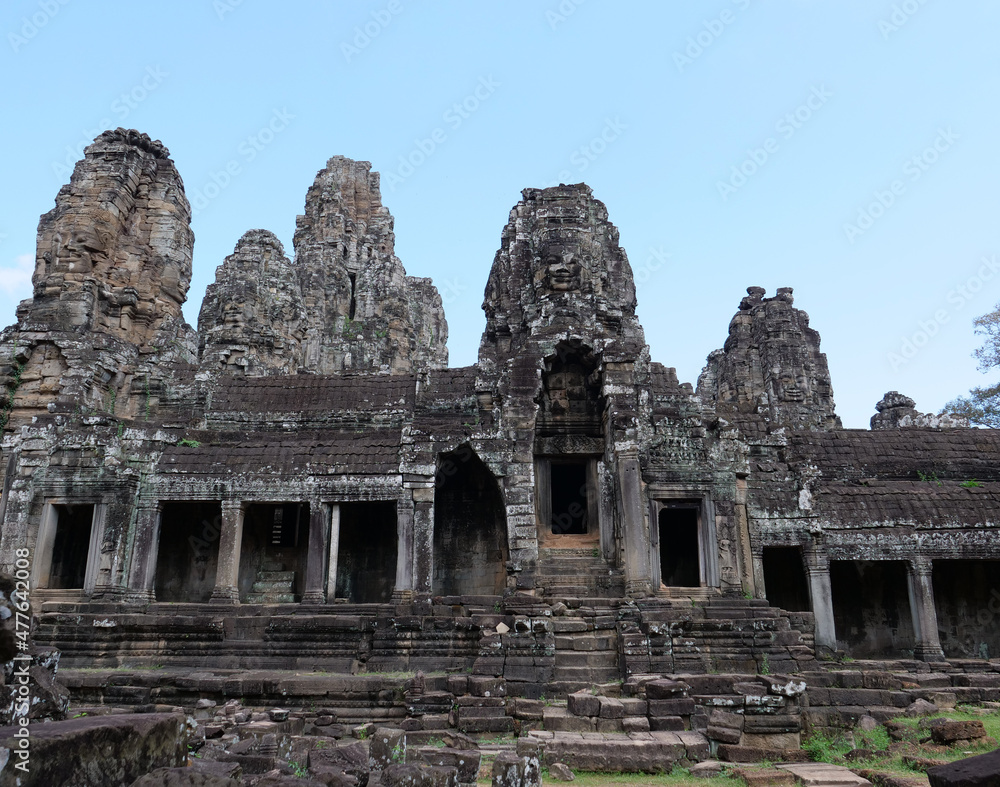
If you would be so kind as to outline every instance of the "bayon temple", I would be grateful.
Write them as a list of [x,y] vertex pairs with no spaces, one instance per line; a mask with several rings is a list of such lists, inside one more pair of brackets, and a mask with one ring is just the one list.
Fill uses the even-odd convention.
[[[3,413],[0,569],[14,574],[19,550],[30,550],[35,643],[61,651],[61,673],[76,698],[119,705],[234,697],[263,706],[319,692],[348,720],[399,724],[413,731],[453,726],[465,732],[531,730],[697,732],[713,745],[794,747],[804,726],[835,727],[853,714],[898,710],[940,686],[976,700],[1000,700],[1000,436],[950,417],[925,415],[896,391],[879,402],[869,430],[842,428],[819,335],[786,286],[774,292],[730,281],[736,312],[694,387],[652,357],[637,317],[633,273],[606,208],[584,184],[525,189],[503,228],[491,269],[483,262],[485,326],[476,365],[449,368],[443,301],[430,279],[408,275],[394,251],[393,221],[369,163],[333,156],[308,190],[290,251],[267,229],[249,230],[217,269],[193,329],[181,316],[192,272],[191,211],[180,176],[162,143],[121,128],[98,136],[39,223],[33,293],[0,337]],[[763,710],[727,727],[703,698],[738,694],[756,680]],[[617,705],[563,708],[540,702],[597,685],[619,685]],[[829,677],[846,657],[887,678],[855,687]],[[340,677],[340,689],[291,686],[258,671]],[[383,696],[387,673],[418,674],[395,700]],[[691,761],[700,743],[681,737]],[[108,670],[99,681],[83,668]]]

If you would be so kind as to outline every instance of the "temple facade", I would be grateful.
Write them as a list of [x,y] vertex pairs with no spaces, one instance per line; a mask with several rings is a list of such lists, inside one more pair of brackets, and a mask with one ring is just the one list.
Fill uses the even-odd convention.
[[[408,275],[394,251],[393,222],[369,163],[332,157],[308,191],[290,255],[266,229],[249,230],[217,269],[193,330],[180,313],[191,279],[193,236],[183,184],[165,146],[137,132],[118,129],[95,139],[40,224],[32,294],[0,337],[3,419],[0,569],[13,572],[16,550],[29,549],[40,638],[61,648],[69,665],[130,663],[316,665],[330,669],[466,664],[533,685],[634,672],[774,667],[792,671],[825,654],[940,660],[1000,657],[1000,435],[953,418],[922,415],[910,399],[892,391],[879,403],[870,430],[842,428],[820,339],[788,289],[750,288],[694,388],[652,357],[635,312],[637,295],[630,264],[605,207],[584,184],[525,190],[503,229],[485,289],[486,324],[475,366],[448,367],[443,303],[431,280]],[[556,608],[588,611],[591,630],[607,632],[606,661],[561,664],[546,627],[496,633],[502,614],[541,621]]]

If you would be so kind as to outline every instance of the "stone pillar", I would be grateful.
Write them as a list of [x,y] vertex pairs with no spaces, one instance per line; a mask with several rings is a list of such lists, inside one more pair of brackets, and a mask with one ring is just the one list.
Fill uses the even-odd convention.
[[915,658],[925,661],[944,661],[945,657],[940,641],[933,590],[932,575],[932,560],[922,557],[916,557],[908,562],[908,590],[916,642],[914,654]]
[[394,602],[400,603],[412,600],[414,589],[414,535],[416,514],[414,500],[419,490],[404,487],[404,494],[397,504],[397,563],[395,583],[392,598]]
[[326,575],[325,568],[328,552],[328,526],[329,516],[328,507],[319,501],[310,501],[310,512],[305,579],[305,589],[302,599],[302,603],[323,604],[326,600],[326,592],[325,587]]
[[135,603],[150,603],[155,601],[155,573],[157,561],[162,513],[162,503],[155,502],[139,508],[136,513],[136,535],[133,543],[128,586],[127,599]]
[[815,649],[818,657],[822,652],[836,653],[837,646],[829,564],[827,554],[815,549],[804,551],[805,567],[809,585],[810,600],[815,620]]
[[736,548],[736,555],[742,589],[744,593],[756,598],[765,598],[763,583],[758,587],[757,567],[752,554],[748,512],[746,504],[747,492],[747,477],[738,473],[736,481],[736,497],[735,506],[737,543]]
[[330,529],[328,570],[326,590],[326,598],[328,603],[336,597],[336,587],[339,556],[340,521],[340,506],[333,503],[330,507]]
[[[407,546],[411,552],[413,569],[412,586],[415,596],[429,597],[432,593],[433,581],[433,539],[434,517],[434,498],[435,490],[432,484],[412,489],[414,504],[412,533]],[[405,547],[401,533],[400,548]]]
[[237,500],[222,500],[222,515],[216,584],[209,603],[222,604],[239,604],[238,581],[245,509],[242,502]]
[[652,594],[652,583],[650,563],[651,541],[646,521],[643,515],[643,508],[640,466],[636,455],[622,455],[619,460],[618,470],[619,508],[624,536],[626,593],[631,596],[647,596]]

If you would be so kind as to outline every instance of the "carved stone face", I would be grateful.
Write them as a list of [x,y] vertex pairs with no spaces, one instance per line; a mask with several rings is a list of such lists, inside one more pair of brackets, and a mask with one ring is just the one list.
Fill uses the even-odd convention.
[[566,292],[579,291],[582,286],[582,266],[578,253],[573,250],[572,249],[547,250],[543,260],[544,277],[543,282],[545,289],[552,292]]
[[107,256],[107,245],[94,231],[81,228],[62,236],[57,236],[54,245],[55,267],[59,270],[76,273],[86,273],[92,271],[96,263]]

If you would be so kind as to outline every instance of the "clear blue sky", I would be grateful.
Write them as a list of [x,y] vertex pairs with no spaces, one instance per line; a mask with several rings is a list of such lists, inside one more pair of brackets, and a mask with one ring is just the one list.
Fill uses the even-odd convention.
[[[295,220],[314,175],[334,153],[370,161],[383,175],[383,200],[396,218],[397,252],[410,275],[431,276],[445,295],[452,366],[474,363],[483,324],[482,295],[502,228],[523,187],[585,181],[607,205],[637,276],[639,312],[653,356],[693,384],[710,350],[720,347],[746,286],[794,286],[797,305],[809,313],[829,358],[838,410],[847,426],[864,428],[883,392],[895,388],[913,397],[924,412],[990,379],[975,370],[972,319],[1000,301],[1000,273],[981,262],[1000,253],[1000,46],[1000,4],[986,0],[801,0],[613,3],[601,0],[534,2],[289,2],[188,0],[182,3],[63,0],[7,0],[0,11],[0,62],[5,120],[0,129],[0,308],[13,323],[15,303],[29,294],[38,216],[48,210],[85,144],[106,127],[134,127],[167,144],[192,197],[209,195],[195,217],[194,280],[184,314],[194,326],[206,284],[242,233],[254,227],[275,231],[290,253]],[[232,161],[240,170],[222,190],[212,180]],[[400,169],[401,156],[420,162],[412,171]]]

